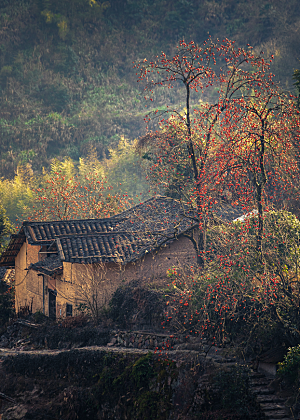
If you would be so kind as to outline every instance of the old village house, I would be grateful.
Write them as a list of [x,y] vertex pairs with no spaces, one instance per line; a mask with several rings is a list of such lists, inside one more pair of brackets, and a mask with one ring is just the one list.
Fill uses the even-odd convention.
[[39,310],[49,317],[56,318],[75,314],[78,306],[86,304],[88,299],[96,299],[99,306],[107,304],[113,293],[120,285],[136,280],[161,283],[166,280],[167,270],[173,266],[190,266],[195,264],[195,252],[191,242],[184,234],[196,228],[197,224],[194,220],[178,201],[165,197],[158,196],[150,199],[118,215],[104,219],[70,220],[39,222],[24,221],[18,234],[12,235],[10,243],[0,259],[0,266],[15,268],[15,304],[17,312],[27,307],[34,312]]

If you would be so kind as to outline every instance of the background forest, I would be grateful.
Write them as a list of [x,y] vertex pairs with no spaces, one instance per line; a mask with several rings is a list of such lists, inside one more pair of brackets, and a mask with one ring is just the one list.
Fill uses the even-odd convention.
[[[299,66],[300,39],[299,34],[300,13],[297,1],[264,0],[248,2],[244,0],[205,1],[189,0],[129,0],[125,1],[69,0],[2,0],[0,6],[0,139],[1,145],[0,174],[1,178],[0,195],[1,201],[11,222],[30,217],[35,196],[33,190],[41,187],[58,168],[67,175],[97,173],[107,177],[107,183],[136,200],[147,197],[149,187],[143,174],[142,160],[135,152],[135,139],[145,133],[143,87],[137,83],[137,77],[133,68],[133,62],[159,54],[161,50],[171,54],[179,40],[183,38],[201,43],[209,36],[234,39],[238,45],[244,46],[249,43],[258,51],[263,50],[266,55],[275,54],[271,69],[284,90],[293,90],[293,73]],[[166,104],[181,105],[181,92],[161,90],[156,98],[162,110]]]

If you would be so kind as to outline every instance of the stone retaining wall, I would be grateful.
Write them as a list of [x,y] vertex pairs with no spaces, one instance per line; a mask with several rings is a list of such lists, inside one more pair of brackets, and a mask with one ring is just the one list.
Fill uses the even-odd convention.
[[[153,350],[162,349],[184,349],[188,344],[188,347],[195,345],[198,347],[200,346],[199,339],[182,334],[166,334],[154,333],[142,331],[112,331],[111,333],[110,340],[107,346],[112,347],[125,347],[143,349],[149,349]],[[198,343],[197,345],[196,340]]]

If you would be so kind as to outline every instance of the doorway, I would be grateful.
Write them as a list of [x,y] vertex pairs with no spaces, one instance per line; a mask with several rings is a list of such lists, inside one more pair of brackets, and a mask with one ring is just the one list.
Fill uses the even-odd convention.
[[49,295],[49,318],[53,320],[57,319],[56,318],[56,295],[57,295],[56,291],[54,291],[50,289],[48,289]]

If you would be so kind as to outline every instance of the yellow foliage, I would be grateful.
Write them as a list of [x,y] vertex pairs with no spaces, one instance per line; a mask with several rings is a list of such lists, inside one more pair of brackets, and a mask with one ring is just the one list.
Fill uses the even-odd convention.
[[44,16],[46,19],[46,23],[51,23],[54,17],[54,15],[51,11],[47,10],[45,10],[41,12],[42,16]]
[[88,0],[88,2],[91,7],[95,7],[102,12],[108,8],[110,7],[110,3],[107,1],[101,4],[100,4],[95,0]]
[[59,37],[64,40],[68,32],[68,26],[66,18],[62,16],[59,14],[55,14],[48,10],[45,10],[41,12],[42,16],[44,16],[46,20],[46,23],[51,23],[52,21],[57,22],[57,26],[59,30]]
[[13,180],[0,179],[0,200],[11,222],[16,223],[16,219],[20,217],[22,221],[28,218],[28,213],[32,207],[34,200],[33,194],[30,186],[28,178],[29,174],[25,172],[24,168],[17,168],[17,173]]
[[97,154],[95,148],[91,146],[87,157],[85,158],[79,158],[79,162],[78,169],[79,174],[82,179],[90,174],[94,176],[99,177],[99,179],[104,178],[105,178],[105,171],[102,164],[100,162],[97,157]]
[[51,163],[51,172],[49,173],[45,173],[45,180],[54,176],[58,173],[60,173],[70,179],[71,178],[75,175],[75,166],[73,161],[70,157],[66,157],[64,161],[61,161],[57,159],[53,159]]
[[59,35],[61,39],[65,40],[66,34],[67,36],[68,28],[67,21],[64,19],[63,19],[57,23],[57,25],[59,29]]

